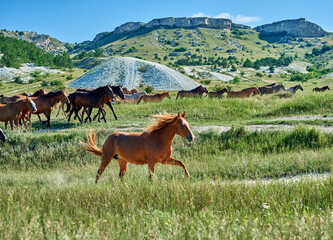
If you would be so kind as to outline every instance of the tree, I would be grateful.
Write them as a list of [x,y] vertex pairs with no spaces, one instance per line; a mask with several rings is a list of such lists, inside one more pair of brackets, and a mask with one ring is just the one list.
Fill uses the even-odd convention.
[[253,66],[253,64],[251,60],[247,59],[246,59],[243,65],[243,67],[252,68]]
[[275,69],[273,65],[272,64],[269,68],[270,73],[274,73],[275,71]]
[[237,71],[237,69],[233,64],[231,67],[231,71],[233,72]]

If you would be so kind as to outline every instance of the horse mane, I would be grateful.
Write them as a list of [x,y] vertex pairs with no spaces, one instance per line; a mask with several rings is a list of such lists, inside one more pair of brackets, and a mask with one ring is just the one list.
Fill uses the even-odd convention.
[[146,132],[150,133],[161,130],[170,125],[171,124],[173,124],[177,118],[177,115],[172,115],[168,113],[165,113],[157,115],[153,115],[150,117],[154,117],[156,122],[148,127],[147,126]]
[[60,95],[62,91],[60,90],[58,91],[53,91],[48,93],[44,95],[39,96],[42,98],[51,98],[59,95],[59,93]]

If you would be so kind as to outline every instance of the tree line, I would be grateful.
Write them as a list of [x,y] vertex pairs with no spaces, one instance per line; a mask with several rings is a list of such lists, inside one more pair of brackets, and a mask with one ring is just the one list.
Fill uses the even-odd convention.
[[5,37],[3,33],[0,33],[0,53],[3,54],[0,60],[0,67],[9,67],[18,68],[24,63],[33,63],[38,66],[59,67],[73,67],[72,61],[69,55],[65,52],[62,54],[54,55],[36,47],[34,43],[10,37]]

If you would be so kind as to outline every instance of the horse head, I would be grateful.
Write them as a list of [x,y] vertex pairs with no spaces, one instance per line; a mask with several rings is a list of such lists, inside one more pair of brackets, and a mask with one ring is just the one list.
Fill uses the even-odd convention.
[[327,85],[326,88],[327,90],[331,90],[330,89]]
[[164,92],[163,95],[164,96],[170,99],[171,99],[171,97],[168,91],[166,92]]
[[69,104],[69,100],[68,97],[65,92],[63,88],[61,91],[60,99],[59,99],[63,104],[64,102],[67,106]]
[[[297,85],[297,88],[301,90],[302,91],[304,91],[301,85]],[[297,89],[296,88],[296,90],[297,90]]]
[[181,116],[179,112],[178,113],[175,126],[175,130],[176,134],[177,134],[186,139],[190,142],[194,141],[195,137],[190,129],[188,122],[185,119],[186,112],[184,112]]
[[120,85],[118,86],[110,86],[114,94],[118,96],[123,100],[125,99],[124,93]]
[[30,98],[26,97],[27,98],[23,101],[27,104],[27,106],[31,112],[35,113],[36,111],[37,113],[37,108],[34,102],[34,100],[33,102]]

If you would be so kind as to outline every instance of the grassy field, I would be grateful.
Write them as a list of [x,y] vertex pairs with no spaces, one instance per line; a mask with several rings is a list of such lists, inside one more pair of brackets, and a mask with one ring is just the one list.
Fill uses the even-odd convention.
[[[51,129],[39,125],[35,116],[32,130],[28,133],[6,132],[9,141],[0,144],[0,239],[94,239],[98,238],[105,239],[243,239],[279,239],[300,238],[333,239],[333,180],[331,173],[333,166],[333,133],[323,132],[305,125],[329,125],[333,122],[330,118],[313,121],[303,121],[291,131],[246,131],[243,126],[250,124],[265,124],[270,120],[278,117],[306,115],[332,116],[333,96],[330,92],[316,94],[311,92],[312,82],[304,86],[305,91],[292,95],[255,96],[248,99],[192,99],[174,100],[175,93],[171,93],[173,99],[154,104],[126,105],[114,105],[119,120],[115,121],[108,110],[108,124],[95,122],[82,125],[77,121],[67,124],[62,113],[56,120],[52,113]],[[149,116],[164,111],[174,113],[186,111],[190,126],[213,126],[217,125],[234,126],[231,130],[220,134],[213,131],[195,132],[196,140],[192,145],[180,137],[175,138],[173,145],[173,156],[186,164],[190,175],[189,179],[184,178],[182,168],[157,164],[154,179],[148,180],[148,166],[129,165],[126,177],[122,180],[118,178],[119,165],[113,160],[102,176],[98,185],[93,184],[101,159],[85,152],[78,142],[84,140],[87,129],[94,129],[97,134],[97,145],[101,146],[108,135],[115,131],[141,131],[152,122]],[[293,180],[288,177],[303,174],[314,175]],[[298,125],[298,121],[284,121],[283,124]],[[241,84],[232,86],[240,89],[246,86]],[[281,124],[280,120],[271,124]]]

